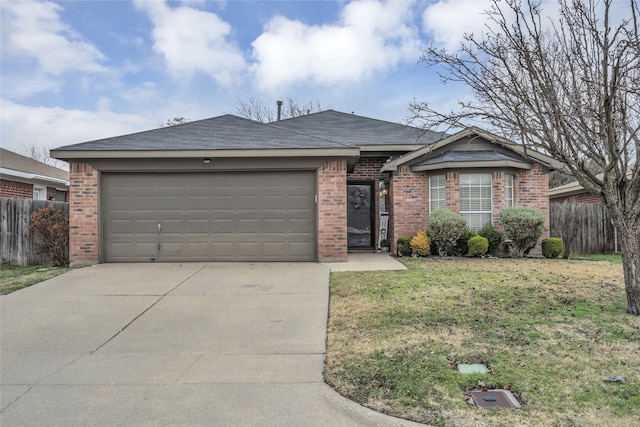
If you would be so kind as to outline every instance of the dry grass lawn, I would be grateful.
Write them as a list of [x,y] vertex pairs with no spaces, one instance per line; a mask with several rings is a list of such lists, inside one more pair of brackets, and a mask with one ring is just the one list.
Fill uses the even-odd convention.
[[[575,261],[535,259],[403,259],[409,270],[401,272],[333,273],[331,280],[330,312],[325,380],[340,393],[367,406],[389,414],[433,425],[462,426],[640,426],[640,317],[627,315],[621,264],[607,261]],[[521,409],[482,409],[468,403],[468,390],[506,387],[521,401]],[[486,363],[491,373],[466,375],[456,371],[457,363]],[[624,377],[625,383],[608,383],[602,379],[610,374]]]

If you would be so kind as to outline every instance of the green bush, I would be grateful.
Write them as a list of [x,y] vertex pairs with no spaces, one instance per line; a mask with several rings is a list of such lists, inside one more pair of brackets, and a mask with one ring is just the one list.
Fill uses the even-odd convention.
[[412,254],[412,250],[410,244],[411,239],[408,237],[399,237],[396,242],[396,248],[398,257],[399,256],[409,256]]
[[487,254],[495,254],[499,247],[502,240],[502,234],[496,230],[491,223],[487,223],[478,231],[477,235],[484,237],[488,240],[488,247]]
[[425,231],[420,231],[411,239],[410,244],[411,249],[419,256],[425,256],[429,255],[430,251],[430,239]]
[[458,256],[464,256],[468,254],[469,250],[468,241],[477,234],[475,232],[467,227],[465,227],[463,234],[459,237],[453,249],[453,255]]
[[436,256],[438,255],[438,250],[437,246],[434,241],[434,240],[431,235],[430,231],[427,231],[427,235],[430,239],[430,254]]
[[530,250],[534,247],[544,230],[545,216],[538,210],[528,207],[511,207],[503,210],[500,215],[501,220],[505,234],[511,239],[512,243],[510,250],[511,257],[516,258],[520,258],[528,254]]
[[562,238],[547,238],[542,240],[542,253],[545,258],[556,258],[561,255],[564,249],[564,246]]
[[488,251],[489,245],[488,239],[482,236],[477,235],[470,238],[468,242],[469,254],[474,257],[481,256],[485,255]]
[[453,254],[453,250],[458,240],[464,233],[466,226],[466,221],[463,217],[445,209],[436,209],[428,218],[428,225],[430,232],[431,239],[434,241],[438,251],[438,255],[445,256]]

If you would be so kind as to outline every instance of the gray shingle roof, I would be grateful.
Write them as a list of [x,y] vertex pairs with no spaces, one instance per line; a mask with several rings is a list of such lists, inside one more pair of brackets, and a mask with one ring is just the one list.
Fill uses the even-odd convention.
[[217,117],[191,122],[184,124],[126,135],[102,139],[66,146],[56,149],[56,151],[153,151],[176,150],[228,150],[275,149],[354,148],[355,146],[343,141],[334,141],[289,130],[269,124],[262,123],[232,115],[225,115]]
[[421,129],[396,123],[339,112],[332,110],[325,111],[274,122],[272,124],[281,128],[295,131],[314,136],[348,144],[353,144],[360,147],[364,146],[387,145],[419,145],[430,144],[443,138],[446,133],[429,131],[423,133]]
[[44,177],[48,177],[65,180],[69,180],[69,172],[21,155],[6,149],[0,148],[0,167],[26,173],[39,175]]
[[527,163],[527,161],[514,153],[513,156],[493,150],[483,150],[479,151],[447,151],[426,159],[414,165],[416,166],[430,165],[447,162],[469,162],[492,161],[499,161],[503,160],[514,161],[522,163]]

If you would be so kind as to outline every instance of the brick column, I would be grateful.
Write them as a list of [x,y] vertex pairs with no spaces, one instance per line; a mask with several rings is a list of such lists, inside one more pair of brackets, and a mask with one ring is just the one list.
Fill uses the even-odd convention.
[[428,206],[428,179],[427,175],[421,172],[415,173],[410,171],[409,166],[401,165],[393,174],[389,196],[391,205],[393,209],[392,215],[390,219],[390,229],[393,234],[389,239],[392,244],[392,253],[395,249],[395,241],[400,237],[411,237],[421,230],[425,230],[427,226]]
[[550,230],[549,201],[548,193],[549,183],[549,179],[548,174],[544,167],[539,164],[535,163],[532,169],[528,170],[524,170],[517,175],[515,181],[514,197],[516,206],[528,206],[540,210],[545,217],[545,229],[541,238],[542,239],[549,237]]
[[70,266],[75,267],[93,264],[99,262],[99,215],[98,172],[89,165],[80,163],[70,163],[69,217],[70,232],[69,241],[69,250]]
[[317,172],[318,180],[318,259],[323,262],[330,261],[347,261],[347,205],[346,201],[347,185],[347,168],[346,161],[326,161]]

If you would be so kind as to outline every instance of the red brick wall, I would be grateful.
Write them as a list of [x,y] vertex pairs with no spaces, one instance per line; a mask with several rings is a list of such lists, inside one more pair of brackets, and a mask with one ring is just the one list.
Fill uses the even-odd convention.
[[346,202],[347,168],[345,161],[326,161],[318,171],[318,257],[320,261],[347,261],[347,207]]
[[569,199],[574,198],[577,203],[600,203],[599,199],[591,193],[585,192],[577,194],[559,197],[554,198],[549,201],[552,203],[562,203]]
[[[402,166],[394,173],[390,191],[391,200],[394,207],[390,220],[390,229],[392,244],[399,236],[412,236],[418,231],[426,228],[426,224],[429,211],[429,182],[428,175],[423,172],[412,173],[407,166]],[[536,165],[530,170],[523,170],[515,173],[514,188],[514,202],[516,206],[529,206],[540,210],[545,216],[545,230],[541,239],[549,236],[549,220],[548,175],[542,166]],[[504,180],[505,172],[495,170],[492,174],[493,200],[493,214],[494,222],[499,228],[499,216],[504,206]],[[447,171],[446,178],[447,209],[457,213],[460,211],[460,193],[459,189],[460,171]],[[443,172],[434,172],[435,175]]]
[[414,173],[410,171],[408,166],[404,165],[394,171],[389,193],[390,202],[394,208],[390,213],[389,224],[390,239],[392,244],[392,252],[397,238],[404,236],[410,237],[420,230],[426,229],[426,224],[428,213],[428,176],[422,172]]
[[70,228],[69,255],[71,265],[93,264],[99,262],[99,215],[98,172],[88,164],[70,163],[70,170],[69,213]]
[[27,199],[33,199],[33,185],[31,184],[24,183],[2,179],[0,179],[0,197],[16,198]]
[[545,228],[541,240],[550,236],[549,197],[548,198],[549,179],[547,171],[540,164],[534,164],[533,168],[529,170],[524,170],[516,175],[514,185],[514,202],[516,206],[526,206],[535,208],[541,211],[545,217]]

